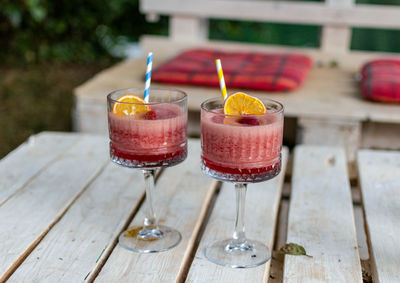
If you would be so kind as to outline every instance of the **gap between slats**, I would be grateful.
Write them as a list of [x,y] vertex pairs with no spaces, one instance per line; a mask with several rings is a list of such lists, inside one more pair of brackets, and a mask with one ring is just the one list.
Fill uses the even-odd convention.
[[178,274],[176,282],[181,283],[185,282],[187,276],[190,268],[191,263],[192,263],[200,242],[200,240],[205,230],[206,225],[208,221],[216,201],[221,186],[221,182],[213,180],[215,181],[210,185],[215,188],[210,190],[203,205],[199,219],[196,225],[194,230],[193,235],[189,241],[188,246],[189,247],[186,252]]
[[368,259],[360,259],[361,261],[362,269],[362,273],[363,279],[365,283],[369,283],[376,282],[372,280],[373,274],[376,274],[376,270],[375,267],[376,265],[371,254],[372,249],[372,245],[371,241],[370,234],[366,220],[365,206],[364,206],[361,188],[361,185],[359,173],[360,171],[358,167],[358,163],[356,161],[356,170],[358,173],[358,189],[360,190],[359,195],[360,199],[359,200],[360,202],[363,220],[363,228],[365,235],[366,239],[366,243],[368,251]]

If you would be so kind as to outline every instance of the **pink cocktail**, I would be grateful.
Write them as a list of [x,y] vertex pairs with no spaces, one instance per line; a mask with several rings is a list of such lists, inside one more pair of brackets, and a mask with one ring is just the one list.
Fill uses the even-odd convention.
[[114,91],[107,96],[109,134],[110,140],[110,157],[113,162],[124,167],[142,169],[144,175],[146,191],[146,208],[143,226],[129,228],[119,236],[119,244],[128,250],[143,253],[161,252],[172,248],[179,244],[182,238],[181,234],[176,230],[167,226],[158,224],[153,204],[154,194],[154,177],[156,168],[173,166],[185,160],[187,153],[187,97],[184,92],[177,90],[151,88],[148,103],[143,98],[144,89],[126,89]]
[[271,253],[265,244],[256,240],[250,240],[245,237],[244,218],[245,197],[248,183],[254,183],[268,180],[278,175],[281,169],[281,154],[283,130],[283,106],[275,101],[260,98],[266,109],[266,113],[259,115],[224,115],[224,100],[215,98],[205,101],[201,106],[201,131],[202,153],[202,170],[208,175],[218,180],[235,183],[236,197],[236,216],[234,232],[232,238],[216,242],[205,248],[205,256],[211,261],[218,264],[235,268],[246,268],[261,265],[270,259]]
[[180,162],[186,158],[187,152],[186,138],[187,118],[187,113],[182,111],[180,107],[170,104],[156,104],[150,107],[152,112],[130,116],[122,116],[109,112],[110,153],[112,161],[127,167],[136,168],[163,167],[171,166]]
[[266,114],[262,115],[230,116],[224,115],[221,102],[210,100],[203,103],[201,115],[202,163],[203,170],[208,174],[215,178],[225,181],[240,182],[258,182],[267,180],[275,176],[280,172],[281,160],[280,156],[282,144],[283,126],[283,111],[278,111],[279,104],[265,103],[268,110]]

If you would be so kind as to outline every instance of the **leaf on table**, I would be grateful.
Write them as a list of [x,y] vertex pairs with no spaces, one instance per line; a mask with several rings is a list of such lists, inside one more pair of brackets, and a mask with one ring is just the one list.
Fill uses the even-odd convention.
[[298,255],[302,255],[310,257],[312,257],[313,256],[307,255],[306,251],[303,246],[293,243],[287,243],[279,249],[279,251],[281,254]]

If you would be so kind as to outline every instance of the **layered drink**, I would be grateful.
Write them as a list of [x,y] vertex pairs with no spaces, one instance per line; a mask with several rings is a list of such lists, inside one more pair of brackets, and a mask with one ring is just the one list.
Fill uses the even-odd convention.
[[110,154],[112,161],[125,166],[135,168],[164,167],[175,165],[185,159],[187,154],[186,134],[187,122],[187,113],[182,111],[180,107],[172,104],[153,104],[150,111],[133,115],[119,115],[109,111]]
[[272,102],[264,102],[267,109],[266,113],[262,115],[224,115],[223,102],[216,100],[209,100],[203,103],[201,113],[202,168],[205,172],[213,177],[223,181],[240,182],[262,182],[275,176],[280,172],[281,162],[281,153],[283,129],[283,112],[278,103]]
[[157,168],[173,166],[184,161],[187,155],[187,139],[186,135],[187,121],[187,95],[180,90],[168,89],[145,89],[132,88],[113,91],[107,97],[108,120],[110,143],[110,155],[113,162],[125,167],[140,169],[143,173],[146,191],[146,208],[143,226],[132,227],[120,234],[119,239],[119,244],[129,250],[141,253],[149,253],[165,251],[177,246],[183,237],[177,230],[167,226],[161,225],[157,222],[156,211],[153,202],[155,197],[154,190],[154,176]]

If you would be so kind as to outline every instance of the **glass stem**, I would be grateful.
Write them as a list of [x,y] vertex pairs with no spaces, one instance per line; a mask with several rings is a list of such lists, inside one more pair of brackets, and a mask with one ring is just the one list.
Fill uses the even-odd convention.
[[157,228],[157,224],[158,225],[156,216],[155,212],[153,208],[154,188],[154,181],[155,169],[147,169],[143,171],[145,181],[146,191],[146,213],[144,221],[144,228],[147,229],[152,229]]
[[233,236],[233,240],[232,240],[231,244],[238,246],[247,245],[247,243],[245,235],[245,226],[244,222],[245,208],[245,201],[247,188],[247,184],[243,183],[236,183],[235,185],[236,197],[236,211],[235,224]]

